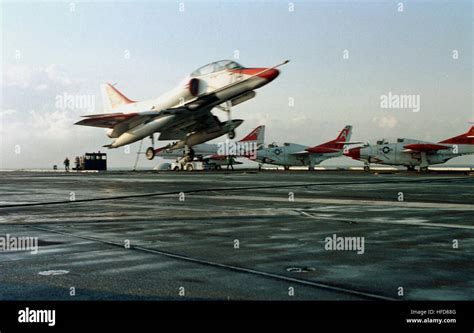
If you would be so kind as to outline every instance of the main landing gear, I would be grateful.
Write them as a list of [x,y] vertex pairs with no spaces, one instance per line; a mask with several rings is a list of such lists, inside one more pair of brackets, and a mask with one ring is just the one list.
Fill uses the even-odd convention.
[[420,173],[424,173],[428,172],[428,168],[429,164],[427,160],[427,153],[425,152],[421,152],[421,162],[419,167],[419,171]]
[[148,147],[145,153],[145,155],[148,160],[152,160],[153,159],[155,155],[154,142],[154,134],[150,135],[151,143],[151,147]]
[[420,173],[428,173],[428,167],[420,167],[419,170]]

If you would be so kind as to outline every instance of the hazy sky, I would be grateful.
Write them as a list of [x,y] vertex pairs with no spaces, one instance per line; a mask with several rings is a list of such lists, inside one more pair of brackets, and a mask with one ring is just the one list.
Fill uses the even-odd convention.
[[[266,125],[266,141],[290,142],[315,145],[333,138],[345,124],[354,125],[352,141],[365,141],[379,137],[405,137],[437,141],[465,132],[474,118],[472,77],[473,11],[471,1],[405,1],[401,12],[397,1],[354,1],[342,2],[294,1],[294,11],[290,11],[288,1],[244,2],[183,1],[185,11],[180,11],[180,2],[83,2],[44,2],[2,2],[2,89],[0,116],[0,168],[51,168],[53,164],[61,165],[64,158],[98,150],[111,141],[101,129],[73,125],[81,115],[102,112],[99,84],[103,82],[118,82],[117,88],[131,99],[140,100],[156,97],[175,86],[186,74],[207,63],[221,59],[232,59],[238,50],[240,63],[249,67],[272,66],[286,59],[291,59],[274,82],[258,90],[256,98],[234,108],[233,117],[246,120],[237,131],[239,138],[261,123]],[[420,111],[380,108],[380,97],[387,93],[420,95]],[[123,148],[108,151],[110,167],[133,167],[139,143],[134,143],[128,155]],[[65,94],[84,95],[95,99],[95,110],[80,107],[57,108],[57,97]],[[353,163],[343,157],[323,162],[328,165]],[[149,162],[142,156],[139,167],[154,167],[158,160]],[[455,159],[454,163],[472,163],[473,156]],[[213,112],[225,121],[226,115],[219,111]],[[294,106],[289,106],[289,98],[294,98]],[[146,139],[143,150],[150,144]]]

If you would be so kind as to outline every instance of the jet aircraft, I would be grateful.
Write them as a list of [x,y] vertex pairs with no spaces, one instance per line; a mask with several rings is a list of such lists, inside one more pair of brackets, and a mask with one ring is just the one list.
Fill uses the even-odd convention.
[[286,171],[292,166],[308,166],[308,170],[314,170],[315,165],[316,165],[327,159],[343,155],[344,146],[351,143],[349,142],[353,126],[347,125],[339,134],[336,139],[327,142],[313,147],[292,143],[285,143],[281,145],[273,143],[264,148],[258,150],[256,158],[254,160],[262,164],[282,165]]
[[[225,134],[231,139],[235,137],[235,128],[239,126],[243,120],[232,120],[230,116],[231,108],[255,97],[255,90],[274,80],[279,74],[278,67],[290,62],[287,60],[275,66],[266,68],[246,68],[234,61],[228,60],[223,60],[208,64],[196,70],[189,75],[175,88],[157,98],[139,102],[130,99],[117,90],[113,84],[102,84],[102,93],[106,113],[90,115],[86,115],[84,119],[75,124],[80,125],[107,128],[107,136],[115,140],[111,143],[104,146],[110,148],[117,148],[137,141],[147,137],[151,138],[152,146],[147,149],[147,156],[154,153],[154,133],[160,132],[159,140],[178,140],[170,149],[188,148],[213,139]],[[214,108],[227,112],[230,118],[226,121],[222,122],[210,111]]]
[[414,139],[403,138],[391,139],[379,139],[373,144],[366,143],[364,146],[348,149],[344,155],[365,163],[364,170],[369,171],[371,163],[390,165],[405,166],[409,170],[415,170],[415,167],[419,167],[420,171],[426,171],[429,165],[444,163],[449,160],[456,157],[468,154],[474,154],[474,125],[466,133],[438,142],[430,142]]

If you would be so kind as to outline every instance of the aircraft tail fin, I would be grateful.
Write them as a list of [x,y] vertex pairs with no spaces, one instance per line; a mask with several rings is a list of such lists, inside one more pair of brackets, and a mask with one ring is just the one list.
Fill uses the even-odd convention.
[[114,87],[114,85],[107,83],[101,85],[101,90],[103,102],[104,107],[106,111],[110,111],[122,105],[135,103],[136,101],[131,100],[124,95]]
[[466,133],[450,138],[444,140],[438,143],[453,144],[467,144],[474,145],[474,126],[471,126],[471,127]]
[[243,142],[256,141],[258,147],[259,147],[264,144],[265,130],[265,125],[261,125],[256,128],[246,136],[238,142]]
[[352,133],[352,126],[350,125],[346,125],[341,131],[337,137],[336,139],[327,142],[321,145],[322,146],[329,146],[335,149],[337,149],[342,150],[346,142],[350,142],[350,140]]
[[[349,142],[352,134],[352,126],[350,125],[346,125],[341,131],[335,141],[335,143],[341,144],[344,145],[344,143]],[[342,146],[341,147],[342,149]]]
[[329,153],[336,153],[341,152],[344,148],[345,144],[350,142],[352,131],[352,125],[346,125],[341,131],[337,137],[337,138],[319,145],[306,150],[313,153],[318,153],[322,154]]

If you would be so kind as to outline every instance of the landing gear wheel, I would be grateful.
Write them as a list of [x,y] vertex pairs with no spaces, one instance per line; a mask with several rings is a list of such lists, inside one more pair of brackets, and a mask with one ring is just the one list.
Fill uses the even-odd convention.
[[180,168],[177,166],[175,166],[173,170],[174,171],[180,171]]
[[228,132],[228,138],[232,140],[233,139],[234,139],[236,135],[235,130],[230,130],[232,131]]
[[364,166],[364,170],[365,172],[369,172],[370,171],[370,167],[368,166]]
[[148,160],[152,160],[154,158],[155,154],[155,149],[154,151],[153,147],[148,147],[150,148],[147,148],[145,155]]

